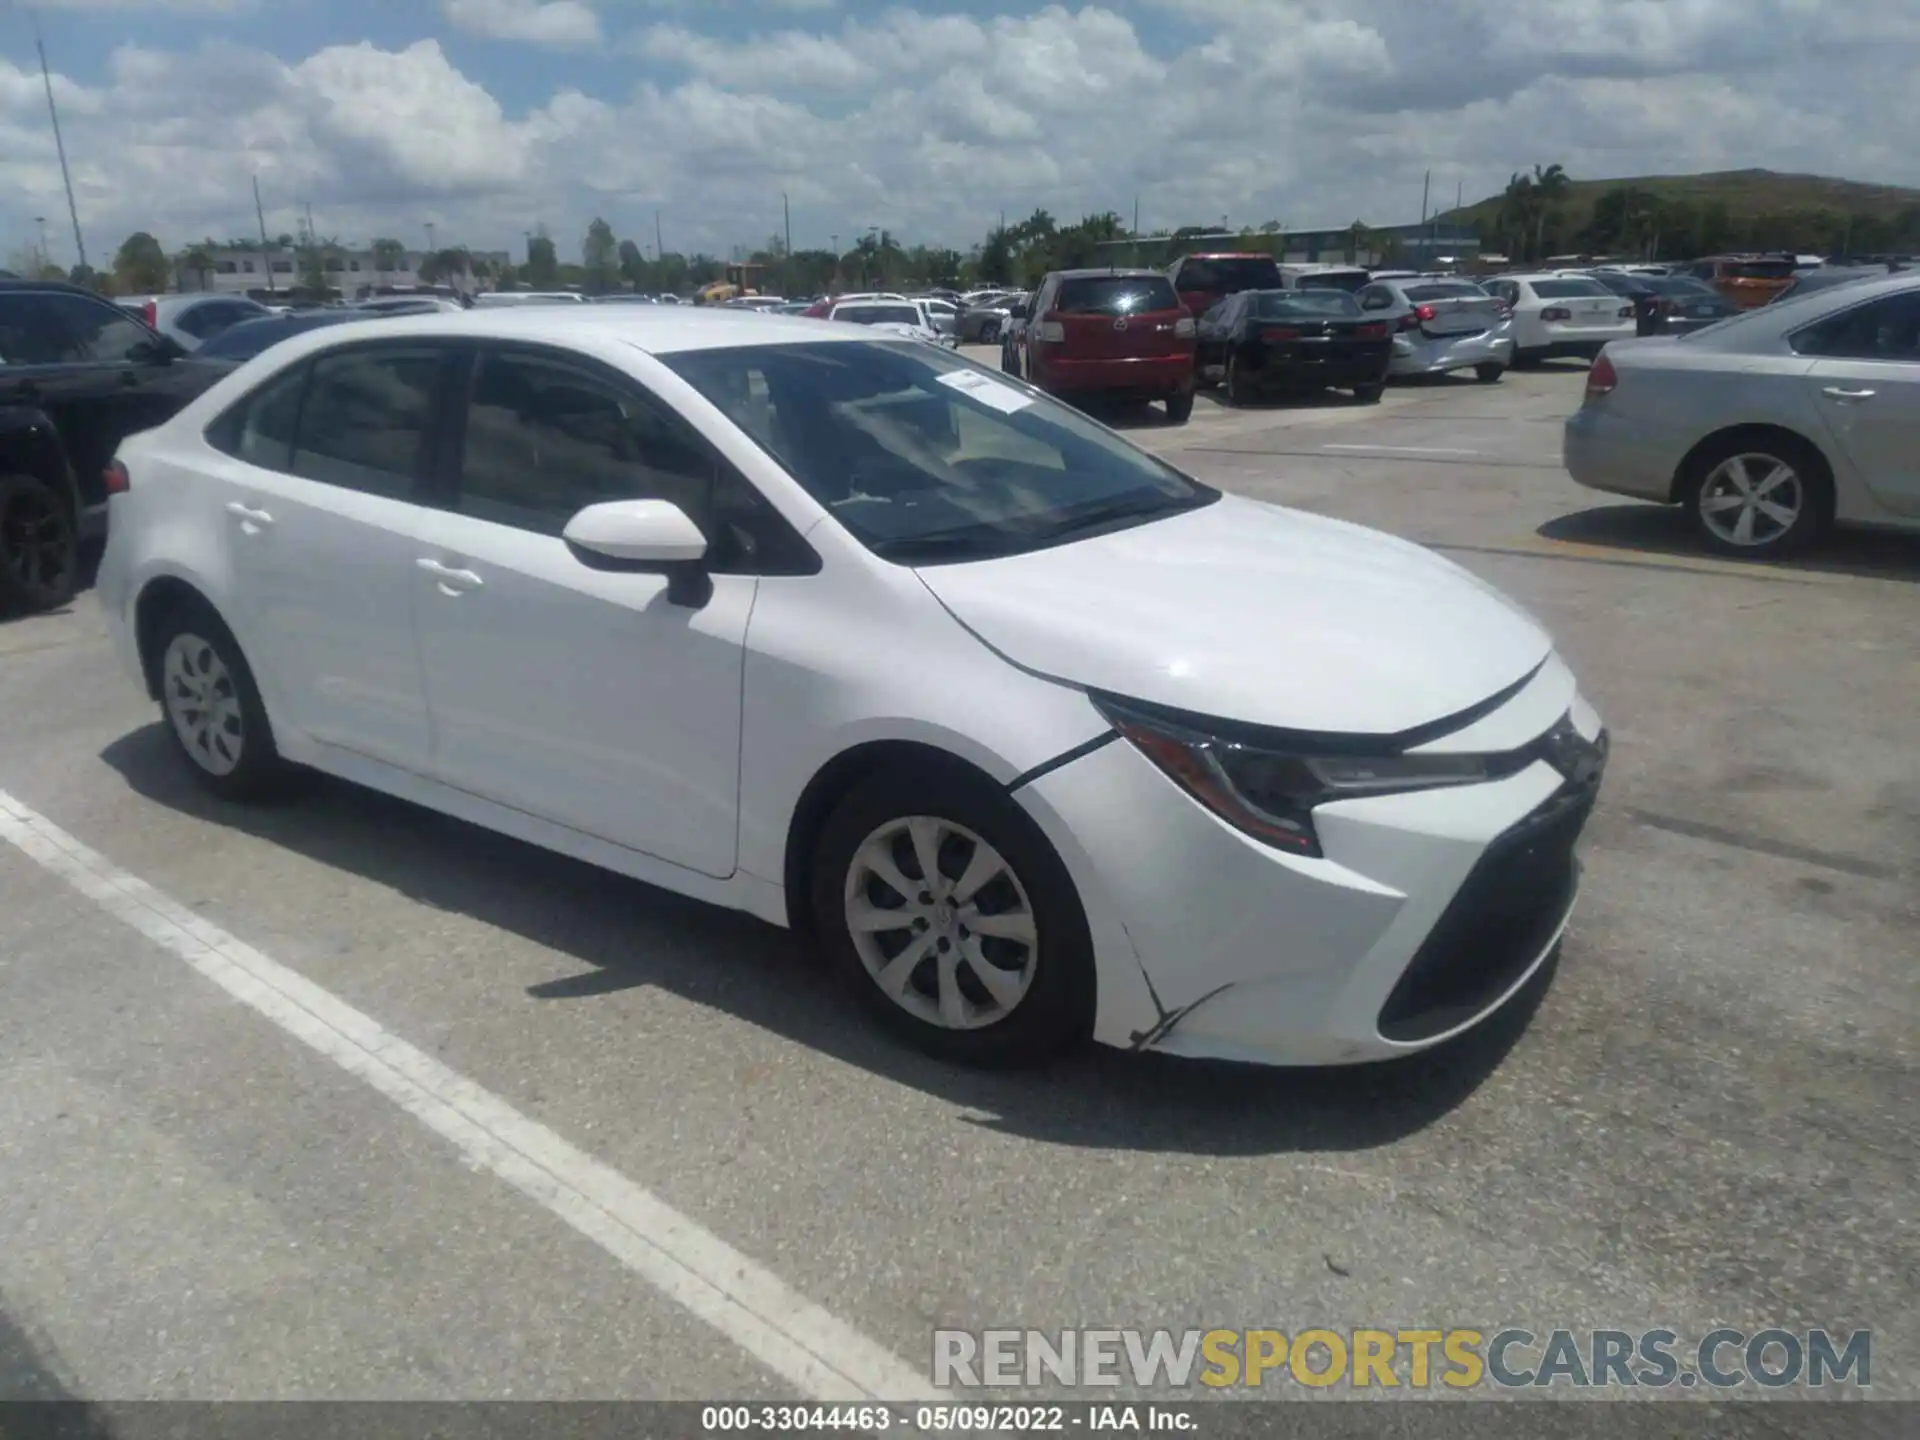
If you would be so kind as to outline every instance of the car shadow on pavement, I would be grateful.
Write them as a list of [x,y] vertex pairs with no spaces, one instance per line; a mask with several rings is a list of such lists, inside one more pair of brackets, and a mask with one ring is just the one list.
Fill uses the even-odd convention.
[[[1538,527],[1536,534],[1550,540],[1700,560],[1720,560],[1697,541],[1687,517],[1676,507],[1648,504],[1607,504],[1557,517]],[[1772,569],[1831,573],[1912,583],[1920,582],[1920,536],[1851,528],[1834,530],[1809,553],[1786,561],[1752,562],[1759,573]]]
[[1052,1144],[1113,1150],[1218,1155],[1357,1150],[1387,1144],[1430,1125],[1472,1095],[1518,1040],[1551,982],[1557,955],[1499,1015],[1458,1040],[1410,1059],[1357,1068],[1279,1069],[1122,1052],[1089,1044],[1036,1071],[976,1071],[923,1056],[880,1031],[815,955],[791,934],[738,913],[709,906],[345,782],[317,776],[286,802],[263,806],[228,805],[206,794],[185,771],[157,722],[111,743],[101,756],[140,795],[180,812],[239,830],[325,865],[363,876],[434,909],[468,916],[580,962],[578,972],[526,988],[530,1005],[591,1004],[622,991],[654,987],[971,1111],[964,1122]]
[[102,1412],[74,1394],[58,1374],[63,1367],[44,1340],[35,1340],[14,1320],[5,1295],[0,1292],[0,1435],[9,1440],[112,1440],[112,1430]]

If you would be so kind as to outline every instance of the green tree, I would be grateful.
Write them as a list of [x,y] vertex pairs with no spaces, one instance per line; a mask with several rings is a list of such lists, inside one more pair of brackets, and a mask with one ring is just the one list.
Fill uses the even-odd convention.
[[1348,264],[1361,264],[1371,257],[1373,238],[1372,230],[1357,218],[1347,229],[1345,259]]
[[1534,246],[1536,257],[1545,254],[1544,238],[1547,222],[1552,219],[1557,243],[1559,236],[1559,223],[1561,210],[1571,189],[1571,181],[1561,164],[1555,163],[1545,167],[1535,164],[1531,187],[1535,211],[1534,226]]
[[1500,200],[1499,225],[1508,254],[1515,259],[1525,258],[1528,236],[1533,226],[1538,205],[1538,199],[1531,176],[1514,171]]
[[583,264],[585,287],[589,293],[600,294],[613,290],[617,286],[619,277],[619,245],[610,224],[597,216],[589,225],[583,247]]
[[620,241],[618,248],[618,260],[620,277],[635,291],[647,290],[648,265],[638,245],[629,239]]
[[558,260],[555,245],[543,225],[528,242],[526,263],[522,268],[522,278],[535,289],[550,289],[558,284]]
[[180,266],[195,277],[195,288],[201,290],[210,288],[210,279],[215,265],[210,244],[196,244],[184,251],[180,258]]
[[417,271],[422,283],[439,285],[466,278],[472,274],[472,256],[464,247],[447,247],[423,256]]
[[171,268],[164,251],[155,237],[148,232],[138,231],[126,238],[116,252],[113,264],[114,279],[123,293],[142,294],[158,292],[167,289],[171,276]]
[[371,244],[372,256],[376,272],[386,274],[405,269],[406,248],[399,240],[388,238],[377,238]]

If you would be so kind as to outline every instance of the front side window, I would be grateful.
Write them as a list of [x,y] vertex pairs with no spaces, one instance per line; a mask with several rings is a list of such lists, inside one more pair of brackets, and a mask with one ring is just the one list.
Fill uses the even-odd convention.
[[129,360],[135,347],[152,342],[151,332],[114,305],[75,294],[50,291],[24,291],[0,296],[0,365],[46,365],[116,362]]
[[586,369],[538,355],[496,351],[482,356],[473,377],[467,411],[458,510],[478,518],[558,537],[575,513],[598,502],[651,498],[672,501],[699,524],[706,515],[716,465],[685,422],[625,387]]
[[1093,424],[1066,406],[933,347],[902,341],[862,341],[754,346],[684,352],[660,357],[758,444],[855,537],[883,557],[909,564],[967,560],[1034,549],[1207,504],[1219,495]]
[[306,478],[393,499],[412,499],[424,466],[432,428],[434,397],[442,357],[435,348],[391,349],[385,347],[342,351],[321,356],[313,362],[293,453],[292,472]]

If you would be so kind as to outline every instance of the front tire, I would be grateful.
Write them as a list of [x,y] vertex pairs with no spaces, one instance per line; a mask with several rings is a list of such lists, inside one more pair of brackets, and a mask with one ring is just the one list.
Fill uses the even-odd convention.
[[0,475],[0,615],[56,609],[70,602],[78,587],[79,564],[77,532],[73,514],[54,488],[35,476],[22,473]]
[[1783,435],[1750,440],[1735,436],[1704,449],[1689,464],[1678,496],[1704,546],[1719,554],[1750,560],[1777,559],[1802,552],[1823,537],[1832,516],[1832,477],[1825,460],[1812,446]]
[[889,767],[857,784],[828,817],[815,850],[810,900],[817,934],[830,962],[882,1024],[923,1052],[971,1065],[1009,1066],[1041,1063],[1091,1030],[1096,978],[1086,920],[1066,868],[1031,819],[992,784],[957,767]]
[[171,610],[155,629],[153,653],[166,729],[194,777],[212,793],[231,801],[249,801],[272,797],[283,789],[291,771],[279,755],[257,685],[237,642],[220,618],[204,603],[185,603]]
[[1353,393],[1355,398],[1358,403],[1367,405],[1376,404],[1381,400],[1385,387],[1383,383],[1354,386]]
[[1499,382],[1503,377],[1507,367],[1498,363],[1489,362],[1474,365],[1474,374],[1477,381],[1483,384],[1490,384]]

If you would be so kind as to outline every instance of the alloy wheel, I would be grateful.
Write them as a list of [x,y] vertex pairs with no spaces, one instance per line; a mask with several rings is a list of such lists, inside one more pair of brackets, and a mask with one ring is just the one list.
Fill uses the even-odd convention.
[[74,558],[65,514],[54,497],[30,489],[13,493],[0,510],[0,560],[17,586],[30,591],[55,591],[67,581]]
[[1796,470],[1778,456],[1749,452],[1728,457],[1713,468],[1705,478],[1697,503],[1700,521],[1715,537],[1732,547],[1752,549],[1774,544],[1800,521],[1808,501],[1807,488]]
[[219,777],[230,775],[241,762],[244,744],[244,715],[233,675],[212,644],[198,635],[183,632],[173,637],[162,659],[163,700],[168,718],[189,756],[210,774]]
[[895,1004],[922,1021],[947,1030],[976,1030],[1005,1019],[1024,1000],[1033,981],[1039,956],[1036,918],[1025,887],[1008,862],[992,845],[966,827],[936,817],[912,816],[890,820],[870,833],[854,854],[844,884],[845,921],[856,953],[871,979]]

